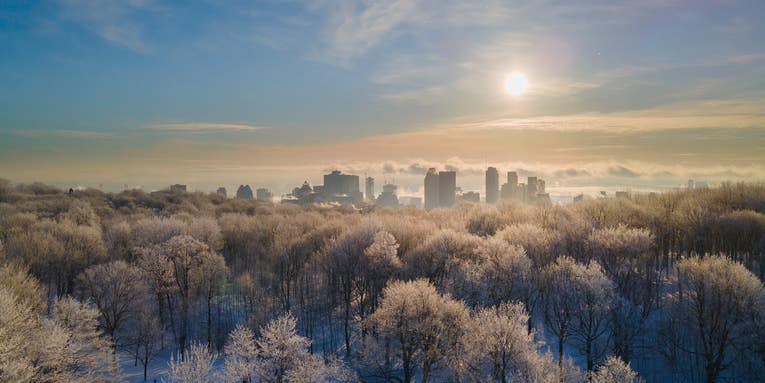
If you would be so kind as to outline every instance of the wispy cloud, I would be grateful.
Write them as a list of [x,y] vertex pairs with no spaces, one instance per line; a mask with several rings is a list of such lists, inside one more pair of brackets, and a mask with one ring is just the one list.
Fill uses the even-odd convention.
[[11,131],[14,134],[21,137],[34,138],[50,137],[71,138],[90,138],[105,139],[118,137],[115,133],[94,131],[70,130],[57,130],[25,129],[20,129]]
[[259,131],[270,127],[244,124],[219,123],[199,122],[182,122],[180,123],[169,123],[151,124],[143,126],[147,129],[174,131],[201,132],[206,131],[233,131],[250,132]]
[[61,15],[65,20],[79,23],[109,43],[127,48],[140,53],[145,53],[149,51],[149,46],[144,38],[142,24],[134,14],[151,9],[151,2],[142,0],[114,1],[82,0],[59,0]]
[[602,113],[581,113],[565,115],[518,117],[475,118],[471,121],[460,121],[449,124],[444,124],[441,126],[448,129],[471,130],[536,130],[559,131],[602,131],[610,133],[680,129],[716,128],[765,128],[765,101],[757,99],[719,100],[707,100],[675,103],[656,107],[630,111]]
[[325,33],[331,49],[330,54],[341,60],[345,61],[365,53],[368,49],[377,44],[388,34],[414,16],[418,1],[414,0],[396,0],[394,1],[373,1],[360,3],[353,1],[338,2],[329,7],[333,12]]

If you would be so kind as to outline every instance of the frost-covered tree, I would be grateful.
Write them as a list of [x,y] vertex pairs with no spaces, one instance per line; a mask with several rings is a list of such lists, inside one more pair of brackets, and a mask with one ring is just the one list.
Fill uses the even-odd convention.
[[[691,371],[699,378],[709,383],[716,381],[727,371],[749,356],[753,341],[758,342],[752,335],[757,333],[757,318],[764,314],[765,294],[762,282],[741,264],[721,256],[710,256],[705,258],[695,257],[682,260],[677,264],[678,282],[677,291],[668,297],[666,318],[662,327],[661,338],[665,340],[671,361],[678,356],[689,357],[692,362],[703,367],[699,370]],[[674,361],[682,364],[684,359],[678,359]]]
[[143,366],[143,376],[145,381],[147,379],[148,367],[150,363],[157,355],[161,350],[161,346],[164,333],[157,315],[155,311],[145,303],[145,305],[139,309],[128,331],[127,340],[135,358]]
[[614,288],[612,283],[603,273],[597,263],[581,264],[568,257],[560,257],[554,262],[547,266],[542,274],[541,282],[542,308],[543,318],[548,329],[557,338],[559,367],[562,373],[563,353],[564,343],[571,337],[575,337],[585,357],[588,371],[592,371],[599,356],[605,349],[599,345],[598,341],[607,334],[609,317],[614,298]]
[[614,282],[618,292],[640,308],[643,316],[647,316],[656,306],[658,299],[658,275],[655,271],[655,259],[652,252],[653,242],[653,237],[649,231],[645,229],[628,228],[624,225],[612,227],[595,230],[590,234],[587,240],[588,255],[599,263],[608,277]]
[[[359,319],[362,321],[378,307],[382,292],[390,278],[400,271],[403,264],[400,260],[397,255],[398,244],[393,236],[389,233],[385,231],[378,231],[375,235],[373,243],[364,251],[364,256],[361,265],[362,270],[360,274],[359,283],[357,291],[360,300]],[[366,330],[362,328],[362,341],[366,336]]]
[[95,309],[72,298],[67,297],[58,299],[53,306],[53,318],[45,324],[47,337],[43,342],[47,356],[44,366],[45,374],[54,381],[67,382],[71,381],[84,382],[92,382],[117,381],[121,377],[116,361],[111,340],[100,331],[98,322],[99,312]]
[[19,302],[17,296],[0,285],[0,382],[29,382],[37,373],[37,367],[35,363],[35,344],[31,343],[35,337],[35,333],[39,331],[38,320],[30,307]]
[[224,262],[220,255],[211,251],[207,245],[187,235],[181,235],[173,237],[160,245],[139,249],[142,254],[142,268],[149,273],[155,293],[159,294],[158,303],[162,305],[161,298],[162,294],[175,293],[180,301],[178,324],[178,347],[182,359],[188,340],[190,315],[192,300],[192,292],[199,288],[210,275],[219,275],[218,269],[223,268]]
[[616,294],[614,286],[610,279],[605,275],[599,265],[595,262],[591,262],[584,268],[575,268],[578,272],[574,277],[571,287],[574,291],[579,307],[575,316],[574,325],[572,329],[573,337],[585,357],[587,374],[594,369],[596,362],[606,353],[606,348],[602,341],[608,334]]
[[91,301],[100,314],[101,326],[106,334],[114,340],[115,346],[120,343],[121,332],[128,321],[132,319],[148,294],[141,272],[138,268],[123,261],[118,261],[92,266],[81,273],[77,280],[77,291],[82,298]]
[[226,350],[226,360],[224,364],[224,371],[229,381],[246,382],[251,376],[264,383],[343,383],[356,381],[356,374],[338,359],[331,359],[327,362],[307,351],[311,340],[297,334],[296,327],[296,319],[289,312],[273,320],[260,329],[260,337],[252,344],[252,332],[241,325],[231,333]]
[[184,359],[172,357],[169,363],[169,382],[176,383],[213,383],[218,381],[213,368],[216,357],[203,345],[194,343],[190,345],[184,353]]
[[258,356],[255,366],[255,372],[261,382],[276,383],[284,382],[289,371],[296,366],[307,362],[310,357],[308,350],[311,341],[297,334],[296,329],[296,319],[288,313],[272,321],[262,328],[260,337],[256,341],[258,349]]
[[[481,303],[487,306],[493,306],[505,302],[521,301],[529,311],[535,307],[537,295],[532,263],[521,247],[511,245],[505,241],[497,238],[488,238],[480,244],[477,250],[479,258],[475,267],[475,273],[476,283],[471,287],[474,291],[473,295],[481,296]],[[471,262],[463,264],[469,266]]]
[[257,347],[255,341],[253,332],[247,327],[240,324],[230,333],[224,349],[225,357],[223,368],[223,372],[228,381],[247,383],[251,383],[252,379],[255,374],[255,367],[257,355]]
[[0,266],[0,286],[8,290],[16,298],[16,302],[30,308],[35,314],[41,314],[47,306],[46,294],[46,290],[37,279],[30,275],[25,267],[11,264]]
[[[17,267],[1,267],[0,272],[0,323],[0,372],[1,381],[59,382],[93,382],[116,381],[121,378],[113,351],[113,344],[110,337],[102,332],[98,321],[99,311],[70,297],[56,299],[49,310],[50,316],[44,314],[45,305],[40,284]],[[5,376],[10,374],[17,376],[18,380],[11,379],[5,380]]]
[[372,328],[386,341],[391,343],[396,351],[396,356],[401,362],[405,383],[411,382],[419,364],[422,383],[427,383],[433,369],[437,364],[454,355],[459,348],[468,314],[467,310],[462,303],[440,294],[424,279],[407,282],[399,281],[393,282],[385,288],[380,306],[369,319],[366,325]]
[[448,230],[443,230],[435,233],[414,250],[405,255],[405,261],[409,276],[414,277],[426,277],[429,282],[440,288],[445,287],[452,276],[453,271],[458,269],[463,262],[470,261],[476,261],[478,256],[475,250],[479,245],[482,238],[465,233]]
[[555,240],[554,234],[550,231],[532,223],[519,223],[507,227],[498,232],[494,237],[503,239],[509,243],[523,248],[528,256],[536,267],[543,267],[553,259],[553,247]]
[[225,263],[224,258],[217,253],[213,252],[205,252],[202,256],[201,263],[201,267],[196,268],[195,272],[199,273],[193,277],[197,282],[197,294],[203,298],[205,303],[206,319],[205,323],[206,327],[207,345],[211,350],[213,346],[213,301],[216,296],[220,294],[224,287],[229,270]]
[[206,244],[213,252],[220,252],[223,247],[223,239],[220,227],[217,221],[214,217],[200,216],[202,217],[195,217],[188,222],[185,233]]
[[497,232],[509,224],[509,219],[500,212],[493,206],[487,206],[481,208],[470,216],[467,221],[466,228],[469,233],[480,236],[493,236]]
[[77,225],[74,221],[65,220],[60,222],[43,221],[39,225],[40,230],[51,234],[62,247],[60,252],[49,254],[49,267],[56,284],[56,294],[62,296],[73,292],[75,278],[85,269],[91,265],[103,262],[106,256],[106,248],[103,242],[100,227],[96,226]]
[[110,258],[130,262],[134,262],[135,260],[134,245],[132,240],[131,227],[129,223],[121,220],[117,220],[104,225],[104,231],[103,235],[106,248]]
[[356,373],[341,361],[337,359],[332,359],[325,363],[319,356],[311,355],[307,362],[299,364],[290,369],[286,376],[286,381],[290,383],[349,383],[358,382],[358,378]]
[[505,383],[509,382],[544,383],[556,380],[555,365],[550,355],[541,353],[532,333],[528,333],[526,325],[528,317],[521,303],[514,304],[505,303],[498,306],[479,310],[471,320],[464,341],[467,345],[469,370],[472,378],[476,381],[493,381]]
[[176,236],[182,235],[188,231],[188,225],[180,219],[173,217],[167,218],[165,217],[153,216],[148,218],[143,218],[138,220],[132,224],[130,229],[131,241],[133,247],[145,247],[153,245],[157,245],[167,241]]
[[328,250],[325,262],[331,278],[335,281],[343,308],[344,335],[346,355],[349,356],[351,352],[351,325],[353,304],[359,297],[359,309],[362,313],[366,312],[365,306],[369,298],[359,295],[361,284],[362,267],[364,262],[364,256],[366,249],[374,243],[376,234],[381,230],[380,225],[373,221],[367,221],[344,233],[333,242]]
[[631,369],[629,364],[624,362],[620,359],[615,357],[608,357],[597,369],[592,375],[590,381],[592,383],[640,383],[641,379],[638,378],[638,374]]

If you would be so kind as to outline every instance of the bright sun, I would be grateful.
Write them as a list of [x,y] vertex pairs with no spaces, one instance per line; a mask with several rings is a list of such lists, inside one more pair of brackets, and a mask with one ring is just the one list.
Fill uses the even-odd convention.
[[528,79],[524,73],[516,71],[514,71],[505,78],[505,88],[506,92],[515,97],[519,96],[523,94],[527,91],[529,84]]

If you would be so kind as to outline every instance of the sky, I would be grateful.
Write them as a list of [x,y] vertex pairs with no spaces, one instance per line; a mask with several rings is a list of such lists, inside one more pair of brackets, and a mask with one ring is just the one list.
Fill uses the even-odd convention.
[[[561,195],[604,189],[659,190],[684,184],[689,178],[709,182],[765,179],[765,1],[488,1],[413,0],[219,1],[169,2],[157,0],[93,1],[87,0],[31,1],[0,1],[0,177],[17,182],[41,181],[64,187],[99,187],[116,192],[126,186],[155,190],[177,182],[203,192],[243,184],[272,188],[278,196],[307,180],[316,185],[331,168],[399,184],[402,195],[419,195],[427,167],[458,171],[458,187],[482,192],[485,167],[545,178],[549,189]],[[527,92],[513,97],[503,86],[511,72],[522,72],[530,83]]]

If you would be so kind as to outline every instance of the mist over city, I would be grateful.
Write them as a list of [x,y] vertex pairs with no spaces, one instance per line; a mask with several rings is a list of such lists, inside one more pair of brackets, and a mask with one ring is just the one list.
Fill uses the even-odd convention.
[[301,0],[217,1],[125,0],[0,1],[0,383],[220,383],[390,383],[487,382],[544,383],[765,382],[765,1],[603,1]]

